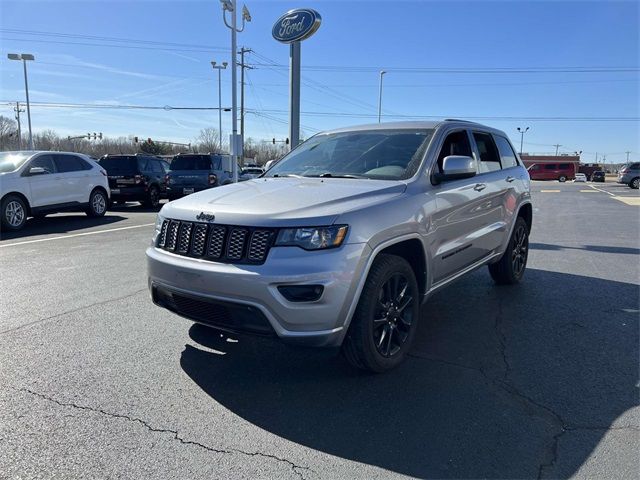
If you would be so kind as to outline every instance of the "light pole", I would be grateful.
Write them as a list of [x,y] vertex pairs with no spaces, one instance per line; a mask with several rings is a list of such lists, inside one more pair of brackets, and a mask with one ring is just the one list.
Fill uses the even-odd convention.
[[217,65],[216,61],[212,61],[211,64],[213,69],[218,71],[218,82],[219,104],[219,143],[220,147],[219,148],[221,154],[222,152],[222,118],[221,95],[221,70],[226,68],[228,64],[227,62],[222,62],[222,65]]
[[13,60],[22,60],[23,62],[24,76],[26,96],[27,109],[29,132],[29,149],[33,151],[33,143],[31,122],[30,109],[30,105],[28,87],[27,72],[26,61],[35,61],[34,55],[30,54],[16,54],[8,53],[8,59]]
[[382,95],[383,79],[383,75],[388,72],[381,70],[379,73],[380,77],[379,84],[379,91],[378,112],[378,123],[382,122],[381,121],[381,111]]
[[[239,154],[242,154],[243,144],[243,139],[238,139],[237,126],[237,76],[236,72],[237,68],[237,51],[236,34],[243,31],[245,27],[245,22],[251,22],[251,16],[247,7],[243,5],[242,12],[242,28],[237,28],[237,13],[236,0],[220,0],[223,11],[223,18],[225,26],[231,30],[231,44],[232,88],[232,125],[231,148],[233,179],[234,184],[238,181],[238,172],[237,167]],[[226,13],[228,10],[231,14],[231,24],[227,23]]]
[[520,155],[522,155],[523,145],[523,140],[524,134],[528,131],[530,127],[527,127],[523,129],[521,127],[517,127],[517,131],[520,132],[521,136],[520,153]]

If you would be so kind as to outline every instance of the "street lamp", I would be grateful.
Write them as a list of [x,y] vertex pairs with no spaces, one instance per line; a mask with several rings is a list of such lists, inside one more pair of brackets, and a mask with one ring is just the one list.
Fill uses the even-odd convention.
[[[237,13],[236,0],[220,0],[223,12],[223,19],[225,26],[231,30],[231,49],[232,93],[232,126],[231,149],[233,176],[233,182],[238,182],[238,172],[237,167],[239,154],[242,154],[243,144],[243,139],[238,138],[237,127],[237,61],[236,57],[237,53],[236,34],[242,32],[245,27],[245,22],[251,22],[251,16],[249,11],[245,5],[242,9],[242,27],[238,29],[236,19]],[[231,12],[231,24],[227,23],[226,11]]]
[[382,93],[383,79],[383,75],[387,73],[386,71],[382,70],[379,73],[380,77],[379,84],[379,92],[378,113],[378,123],[382,122],[381,121],[381,111]]
[[24,76],[26,96],[29,133],[29,149],[33,151],[33,143],[31,122],[30,111],[30,105],[28,87],[27,72],[26,61],[35,61],[34,55],[30,54],[18,54],[8,53],[8,59],[13,60],[22,60],[23,62]]
[[517,127],[517,131],[520,132],[521,136],[520,153],[521,156],[522,154],[523,144],[523,140],[524,134],[528,131],[530,127],[525,127],[527,128],[522,129],[519,127]]
[[213,69],[218,71],[218,82],[219,104],[219,133],[220,153],[222,153],[222,117],[221,96],[221,70],[226,68],[229,62],[222,62],[222,65],[217,65],[217,62],[213,61],[211,63]]

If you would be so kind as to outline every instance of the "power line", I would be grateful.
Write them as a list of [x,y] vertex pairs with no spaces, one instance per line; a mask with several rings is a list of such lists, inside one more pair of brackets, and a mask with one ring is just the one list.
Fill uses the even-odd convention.
[[[172,106],[168,105],[160,106],[135,105],[119,104],[98,104],[76,103],[37,102],[30,102],[32,107],[33,106],[48,108],[75,108],[98,109],[118,109],[129,110],[133,109],[150,110],[163,110],[167,111],[178,110],[191,110],[196,111],[200,110],[204,111],[213,110],[217,111],[220,107],[204,107]],[[0,101],[5,105],[13,105],[16,101]],[[223,107],[223,110],[229,110],[229,107]]]

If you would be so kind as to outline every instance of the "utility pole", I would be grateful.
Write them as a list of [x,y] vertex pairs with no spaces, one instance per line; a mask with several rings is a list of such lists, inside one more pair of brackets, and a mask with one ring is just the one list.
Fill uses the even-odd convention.
[[626,153],[626,162],[628,165],[629,161],[629,156],[631,152],[629,151],[624,152]]
[[524,134],[528,131],[530,127],[523,128],[519,127],[517,127],[517,130],[521,135],[520,151],[520,155],[522,155],[523,145],[523,140]]
[[244,143],[244,125],[245,117],[244,102],[245,94],[244,96],[245,86],[244,76],[245,72],[245,68],[251,69],[255,68],[245,64],[244,59],[244,54],[252,52],[253,51],[249,48],[242,47],[239,52],[241,56],[241,60],[239,65],[241,68],[241,95],[240,118],[240,134]]
[[378,123],[381,123],[381,111],[382,99],[383,79],[383,75],[387,73],[386,71],[382,70],[379,73],[379,89],[378,110]]
[[555,155],[558,156],[558,151],[560,146],[563,146],[560,144],[553,144],[555,145],[552,145],[556,147],[556,151]]
[[20,114],[26,110],[20,108],[20,102],[16,102],[16,107],[14,107],[15,114],[15,118],[17,122],[18,134],[19,150],[22,150],[22,148],[21,125]]

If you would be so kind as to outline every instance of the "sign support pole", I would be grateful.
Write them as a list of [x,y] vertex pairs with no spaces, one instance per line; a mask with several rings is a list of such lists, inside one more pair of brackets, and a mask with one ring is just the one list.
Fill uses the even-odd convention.
[[289,130],[290,148],[292,150],[299,144],[300,138],[300,93],[301,47],[300,42],[297,41],[290,44],[290,103],[289,122],[290,126]]

